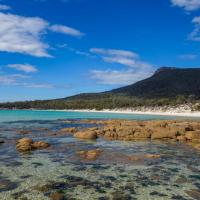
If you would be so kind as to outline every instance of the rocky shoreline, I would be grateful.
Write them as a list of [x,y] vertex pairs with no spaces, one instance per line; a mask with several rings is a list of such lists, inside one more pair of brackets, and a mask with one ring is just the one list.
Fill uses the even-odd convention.
[[[178,142],[184,142],[198,150],[200,150],[200,121],[190,121],[168,120],[158,120],[144,121],[122,120],[80,120],[79,123],[85,123],[90,124],[93,126],[85,129],[73,127],[64,128],[55,133],[48,133],[46,137],[50,136],[65,135],[72,134],[75,138],[85,140],[95,140],[101,137],[107,140],[137,141],[138,140],[156,140]],[[51,145],[42,141],[37,142],[33,142],[31,138],[22,138],[17,142],[16,147],[17,150],[23,152],[43,148],[47,148]],[[23,130],[18,133],[26,136],[30,133],[28,130]],[[69,124],[74,122],[69,120],[64,123]],[[86,155],[88,152],[82,152],[82,155]],[[99,150],[96,151],[99,152]]]
[[162,120],[141,121],[125,120],[85,120],[75,119],[73,120],[42,121],[22,122],[16,122],[2,125],[1,129],[2,135],[2,140],[0,140],[0,150],[2,155],[0,180],[0,200],[4,194],[9,199],[29,199],[29,195],[34,199],[49,199],[53,200],[76,199],[133,199],[159,199],[162,197],[166,199],[200,199],[200,194],[199,187],[200,181],[199,177],[200,169],[199,167],[200,121]]
[[199,150],[200,150],[200,121],[187,121],[167,120],[163,121],[163,120],[140,121],[118,120],[108,120],[102,121],[96,120],[98,121],[92,120],[82,120],[82,122],[85,122],[98,125],[91,128],[86,129],[75,132],[73,128],[71,134],[74,134],[74,137],[81,139],[96,139],[99,137],[103,137],[104,139],[115,140],[133,141],[138,140],[167,140],[175,142],[185,142],[190,145]]

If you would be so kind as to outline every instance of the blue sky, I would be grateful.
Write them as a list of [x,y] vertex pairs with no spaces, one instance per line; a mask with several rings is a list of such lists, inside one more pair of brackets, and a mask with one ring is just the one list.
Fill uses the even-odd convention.
[[107,90],[132,83],[150,76],[155,70],[161,66],[188,67],[200,67],[200,0],[99,0],[0,0],[0,102],[9,101],[44,99],[58,98],[84,92],[95,92]]

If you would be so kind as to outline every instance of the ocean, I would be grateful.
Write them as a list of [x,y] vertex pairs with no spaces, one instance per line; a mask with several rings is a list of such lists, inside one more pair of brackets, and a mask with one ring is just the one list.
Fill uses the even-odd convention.
[[[78,199],[79,200],[115,200],[119,199],[138,200],[179,200],[198,199],[200,187],[200,153],[188,145],[181,143],[164,141],[112,141],[99,138],[96,141],[75,139],[72,134],[61,134],[60,129],[74,127],[81,129],[95,126],[85,121],[83,122],[79,119],[134,119],[138,120],[165,119],[181,119],[176,117],[145,115],[96,113],[49,111],[34,111],[2,110],[0,113],[0,140],[4,140],[4,143],[0,143],[0,200],[12,200],[16,199],[31,200]],[[30,138],[36,141],[43,141],[48,142],[51,146],[46,149],[37,150],[26,153],[16,151],[16,141],[23,137]],[[78,152],[87,151],[93,149],[101,149],[101,154],[96,160],[88,160],[81,158]],[[155,159],[144,158],[145,154],[158,154],[162,157]],[[129,157],[142,157],[138,160],[130,160]],[[27,134],[21,134],[21,130],[25,130]]]
[[68,119],[124,119],[139,120],[143,120],[164,119],[199,119],[197,118],[187,117],[167,116],[156,115],[132,114],[128,114],[110,113],[90,112],[83,112],[63,111],[54,111],[34,110],[0,110],[0,122],[18,121],[39,120],[47,120]]

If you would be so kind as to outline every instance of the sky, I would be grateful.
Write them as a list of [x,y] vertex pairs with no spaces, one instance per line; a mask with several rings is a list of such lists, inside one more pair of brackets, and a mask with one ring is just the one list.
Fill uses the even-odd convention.
[[152,75],[156,69],[163,66],[180,67],[186,68],[191,67],[200,67],[200,0],[80,0],[0,0],[0,102],[60,98],[69,96],[80,93],[106,91],[115,88],[134,83]]

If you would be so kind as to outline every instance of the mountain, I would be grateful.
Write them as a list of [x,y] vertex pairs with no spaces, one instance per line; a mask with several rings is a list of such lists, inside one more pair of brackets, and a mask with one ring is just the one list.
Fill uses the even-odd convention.
[[200,69],[198,68],[190,68],[184,69],[169,67],[162,67],[157,70],[151,77],[128,86],[117,89],[111,91],[111,93],[117,94],[121,94],[136,97],[149,98],[174,97],[178,95],[188,96],[193,95],[199,98],[200,96]]
[[109,91],[100,93],[89,93],[81,94],[70,97],[64,98],[66,100],[88,99],[99,98],[111,95],[121,95],[130,97],[149,98],[173,98],[179,95],[186,96],[194,96],[200,99],[200,68],[186,68],[184,69],[172,67],[162,67],[155,71],[155,72],[152,76],[148,78],[128,86],[123,87]]
[[41,101],[30,101],[24,102],[6,103],[0,104],[0,108],[23,108],[54,109],[90,109],[95,108],[95,109],[128,107],[145,106],[159,105],[159,106],[172,104],[175,105],[184,103],[189,101],[195,103],[200,101],[200,68],[186,68],[162,67],[157,70],[151,77],[130,85],[109,91],[104,92],[100,93],[86,93],[64,98],[60,99],[49,100]]

